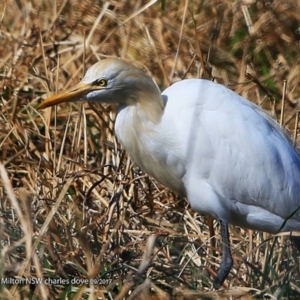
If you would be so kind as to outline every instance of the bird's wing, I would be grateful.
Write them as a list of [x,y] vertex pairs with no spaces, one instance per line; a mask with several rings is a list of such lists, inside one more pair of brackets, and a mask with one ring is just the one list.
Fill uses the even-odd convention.
[[214,191],[218,195],[223,198],[248,205],[259,207],[282,217],[288,217],[300,204],[300,159],[298,154],[291,144],[289,139],[276,122],[258,107],[225,87],[206,80],[191,79],[178,82],[163,92],[164,98],[168,98],[162,126],[172,126],[174,135],[181,145],[180,156],[185,158],[186,170],[194,175],[193,182],[197,177],[201,181],[205,181]]

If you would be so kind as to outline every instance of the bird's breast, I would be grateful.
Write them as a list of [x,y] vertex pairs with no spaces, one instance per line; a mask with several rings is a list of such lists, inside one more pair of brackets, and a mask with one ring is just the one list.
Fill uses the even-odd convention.
[[119,112],[115,124],[115,131],[119,141],[133,160],[142,170],[162,184],[181,195],[185,197],[185,191],[182,180],[185,173],[185,167],[181,159],[176,151],[176,147],[172,143],[168,135],[164,134],[162,130],[158,126],[146,124],[144,123],[137,126],[136,122],[132,123],[133,119],[126,109]]
[[152,151],[144,151],[146,150],[140,151],[128,151],[131,155],[133,160],[138,164],[141,169],[154,178],[160,183],[171,189],[173,191],[185,197],[185,190],[182,182],[182,178],[185,172],[184,166],[180,162],[177,158],[169,149],[163,148],[162,144],[160,148]]

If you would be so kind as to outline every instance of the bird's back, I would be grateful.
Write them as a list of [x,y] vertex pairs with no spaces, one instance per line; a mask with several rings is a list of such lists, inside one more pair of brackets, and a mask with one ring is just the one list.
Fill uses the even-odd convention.
[[[179,166],[185,167],[185,172],[182,178],[188,199],[192,206],[198,211],[241,226],[275,232],[280,229],[287,230],[300,230],[300,211],[296,211],[300,204],[300,158],[287,136],[277,123],[257,106],[221,85],[205,80],[191,79],[176,83],[162,93],[167,103],[161,126],[170,129],[180,147],[173,154],[173,162],[177,156]],[[284,222],[294,211],[295,213],[285,224],[284,228],[280,228]]]

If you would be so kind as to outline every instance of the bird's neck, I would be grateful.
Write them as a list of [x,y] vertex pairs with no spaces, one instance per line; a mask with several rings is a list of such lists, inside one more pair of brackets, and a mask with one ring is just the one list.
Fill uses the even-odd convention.
[[120,105],[118,109],[115,125],[115,130],[118,140],[124,147],[134,161],[140,166],[144,164],[147,159],[151,160],[152,152],[157,150],[152,148],[160,144],[160,140],[163,138],[159,129],[161,120],[163,115],[163,102],[159,103],[151,101],[153,99],[148,99],[148,101],[140,101],[132,105]]
[[155,89],[152,91],[151,96],[145,94],[141,92],[139,93],[137,98],[139,99],[132,107],[132,116],[135,122],[140,123],[139,125],[142,126],[148,125],[152,127],[160,123],[164,110],[164,104],[160,93],[155,85]]
[[[152,107],[150,103],[138,103],[140,104],[123,106],[119,107],[115,125],[116,134],[119,141],[136,164],[149,175],[153,177],[161,183],[182,195],[185,194],[181,179],[182,174],[180,172],[175,174],[171,168],[167,164],[167,156],[172,155],[173,147],[173,143],[172,134],[168,134],[168,128],[163,128],[162,120],[164,111],[162,107],[153,105]],[[168,145],[168,150],[167,152],[164,145]]]
[[117,115],[116,122],[115,126],[117,135],[122,144],[128,143],[128,139],[136,140],[138,136],[148,135],[152,132],[156,132],[156,127],[160,124],[164,111],[164,104],[162,98],[159,93],[156,97],[150,98],[139,97],[140,101],[136,101],[132,104],[120,104],[117,111]]

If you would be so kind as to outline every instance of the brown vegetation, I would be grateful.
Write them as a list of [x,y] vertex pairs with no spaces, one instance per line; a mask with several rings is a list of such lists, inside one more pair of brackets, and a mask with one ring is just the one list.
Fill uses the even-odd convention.
[[[0,4],[0,153],[1,162],[0,205],[0,278],[43,278],[42,284],[0,284],[0,299],[66,299],[110,299],[221,299],[282,298],[299,299],[300,289],[299,262],[286,235],[275,236],[231,227],[234,267],[223,290],[213,291],[212,282],[219,263],[221,246],[219,237],[212,238],[212,229],[205,218],[192,211],[185,200],[179,198],[144,174],[133,164],[118,144],[113,133],[114,110],[107,106],[80,104],[70,104],[43,111],[36,111],[37,104],[49,94],[71,86],[79,81],[87,68],[100,59],[112,56],[122,57],[147,71],[163,89],[173,82],[188,77],[213,78],[267,109],[287,127],[293,137],[297,136],[297,123],[300,92],[299,78],[300,0],[246,1],[138,1],[20,0],[2,0]],[[213,227],[218,234],[218,223]]]

